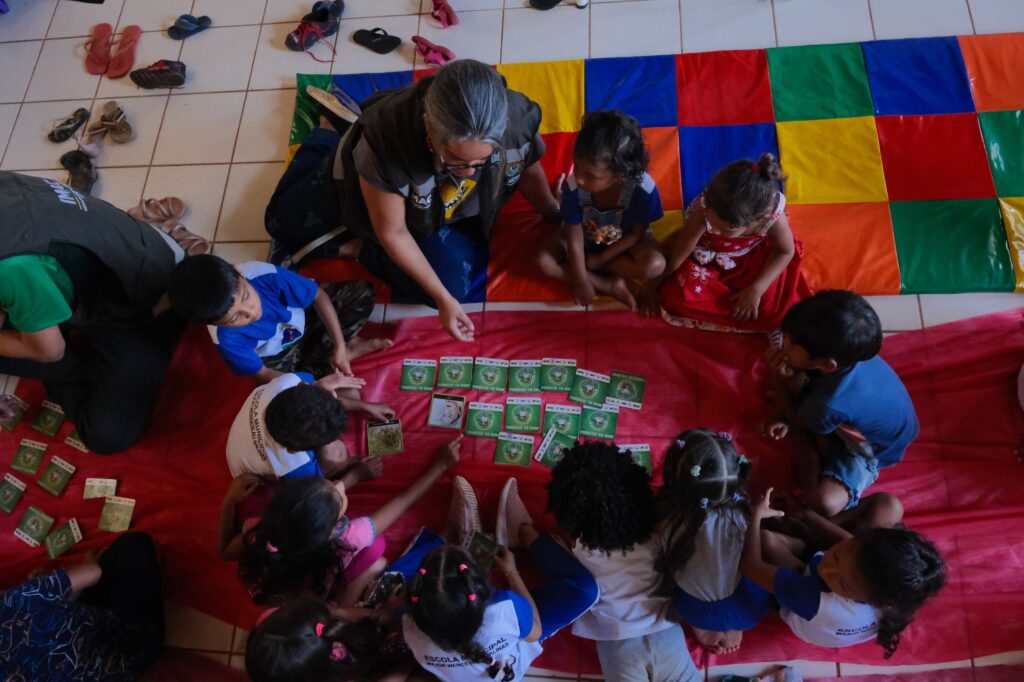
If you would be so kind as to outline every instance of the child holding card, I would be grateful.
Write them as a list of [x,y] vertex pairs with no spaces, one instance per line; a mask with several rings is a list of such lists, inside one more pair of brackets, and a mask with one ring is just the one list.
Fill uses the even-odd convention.
[[185,259],[174,270],[167,288],[171,306],[182,316],[209,325],[210,333],[220,353],[233,373],[252,377],[257,384],[264,384],[280,374],[302,370],[320,377],[336,371],[351,376],[351,362],[362,356],[392,346],[392,341],[384,339],[366,339],[358,336],[373,308],[375,297],[373,286],[365,281],[334,282],[318,287],[316,282],[285,269],[267,263],[252,261],[233,266],[217,256],[202,254]]
[[610,680],[649,680],[653,682],[695,682],[703,679],[690,657],[681,627],[669,617],[669,598],[655,594],[663,579],[655,567],[662,543],[655,530],[656,518],[649,474],[634,462],[630,454],[609,443],[589,442],[570,448],[552,470],[552,479],[548,484],[547,511],[553,512],[561,530],[572,539],[572,554],[593,574],[600,588],[600,600],[571,626],[574,635],[595,641],[603,675]]
[[5,679],[52,680],[138,679],[158,658],[164,642],[164,620],[159,563],[155,544],[149,535],[130,531],[116,538],[98,561],[88,554],[82,564],[41,574],[20,585],[0,592],[0,621],[3,625],[4,645],[0,660]]

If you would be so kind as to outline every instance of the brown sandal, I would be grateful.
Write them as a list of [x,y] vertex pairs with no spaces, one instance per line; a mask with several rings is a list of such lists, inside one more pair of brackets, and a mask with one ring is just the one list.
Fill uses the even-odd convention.
[[166,220],[158,228],[173,239],[185,252],[187,256],[191,256],[208,253],[211,248],[209,241],[202,237],[192,232],[184,225],[176,220]]
[[139,205],[128,210],[129,215],[139,220],[156,224],[161,224],[169,220],[180,220],[186,212],[186,206],[180,198],[174,197],[166,197],[161,199],[149,199],[141,200]]
[[111,140],[116,143],[120,144],[128,142],[134,138],[134,132],[127,119],[125,114],[116,101],[109,101],[103,105],[102,115],[99,120],[89,125],[86,130],[87,142],[92,143],[109,133]]

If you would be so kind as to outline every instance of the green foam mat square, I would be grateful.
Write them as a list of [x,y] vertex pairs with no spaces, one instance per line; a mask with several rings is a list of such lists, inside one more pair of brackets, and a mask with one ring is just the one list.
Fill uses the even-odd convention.
[[875,115],[862,49],[859,42],[833,45],[774,48],[767,50],[773,102],[777,121],[809,120],[866,116]]
[[998,196],[1024,196],[1024,110],[1011,110],[1009,111],[985,112],[978,114],[984,139],[985,147]]

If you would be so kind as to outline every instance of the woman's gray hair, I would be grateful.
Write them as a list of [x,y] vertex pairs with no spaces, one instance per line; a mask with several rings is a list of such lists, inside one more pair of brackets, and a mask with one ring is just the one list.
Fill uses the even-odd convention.
[[473,140],[501,146],[508,119],[508,107],[507,92],[503,78],[493,67],[469,58],[451,62],[438,71],[425,96],[425,110],[429,119],[430,133],[436,145],[445,145],[451,142]]

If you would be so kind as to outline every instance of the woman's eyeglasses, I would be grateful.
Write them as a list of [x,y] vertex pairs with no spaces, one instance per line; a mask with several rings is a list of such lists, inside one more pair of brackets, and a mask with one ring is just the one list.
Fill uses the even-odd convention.
[[504,162],[504,155],[502,150],[495,150],[487,161],[479,163],[469,164],[450,164],[446,162],[440,152],[436,152],[440,160],[441,168],[446,171],[458,171],[471,170],[475,171],[499,165]]

